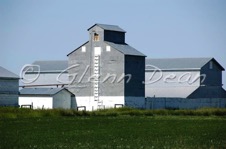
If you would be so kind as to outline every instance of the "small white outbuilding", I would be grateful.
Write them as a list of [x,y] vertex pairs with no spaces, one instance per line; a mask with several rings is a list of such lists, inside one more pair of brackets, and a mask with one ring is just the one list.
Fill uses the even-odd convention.
[[34,109],[52,109],[56,108],[69,109],[71,108],[71,99],[75,96],[71,92],[64,88],[24,88],[20,90],[19,99],[19,103],[20,107],[24,107],[29,106]]

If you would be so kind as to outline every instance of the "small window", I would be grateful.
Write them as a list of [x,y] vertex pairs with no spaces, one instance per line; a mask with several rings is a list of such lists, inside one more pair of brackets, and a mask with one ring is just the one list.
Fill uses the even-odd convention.
[[95,33],[94,34],[94,41],[99,41],[99,34]]
[[106,46],[106,51],[109,52],[111,51],[111,47],[110,46]]
[[214,62],[210,61],[209,66],[210,69],[213,69],[213,63]]
[[96,56],[100,56],[101,54],[101,47],[94,47],[94,55]]
[[86,52],[86,47],[84,46],[82,46],[82,52]]

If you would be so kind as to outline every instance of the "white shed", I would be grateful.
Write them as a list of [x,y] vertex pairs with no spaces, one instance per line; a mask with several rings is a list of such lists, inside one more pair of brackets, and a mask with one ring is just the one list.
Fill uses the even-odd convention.
[[70,109],[71,107],[71,98],[75,95],[71,93],[71,92],[64,88],[25,88],[20,90],[19,99],[19,103],[20,107],[26,106],[30,106],[34,109],[52,109],[57,108]]

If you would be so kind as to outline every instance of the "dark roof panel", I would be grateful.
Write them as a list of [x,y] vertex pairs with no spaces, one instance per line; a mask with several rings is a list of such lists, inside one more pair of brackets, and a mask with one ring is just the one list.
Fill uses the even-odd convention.
[[96,26],[96,25],[105,30],[113,31],[120,32],[125,32],[123,33],[127,32],[121,28],[120,27],[116,25],[112,25],[102,24],[97,23],[95,24],[88,29],[89,30],[95,26]]
[[2,67],[0,65],[0,78],[10,78],[19,79],[19,76]]
[[126,44],[118,44],[110,42],[106,42],[107,44],[117,50],[126,55],[139,56],[144,56],[145,58],[145,55],[134,48]]

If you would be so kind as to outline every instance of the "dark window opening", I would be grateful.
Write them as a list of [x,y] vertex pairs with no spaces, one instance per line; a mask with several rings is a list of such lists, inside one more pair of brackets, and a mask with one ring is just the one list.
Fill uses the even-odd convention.
[[94,41],[99,41],[99,34],[95,33],[94,34]]

